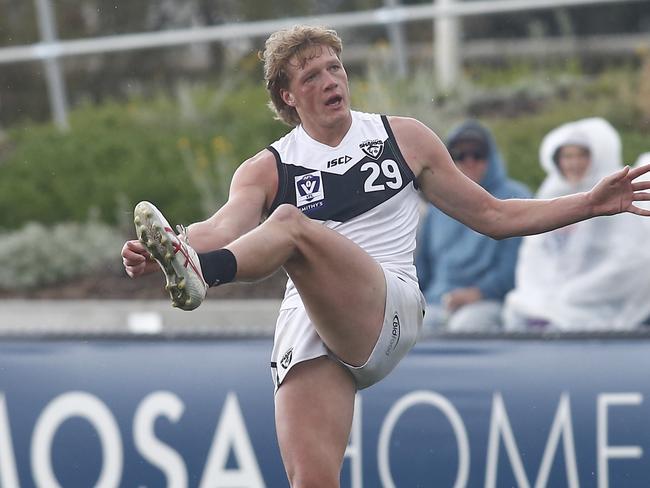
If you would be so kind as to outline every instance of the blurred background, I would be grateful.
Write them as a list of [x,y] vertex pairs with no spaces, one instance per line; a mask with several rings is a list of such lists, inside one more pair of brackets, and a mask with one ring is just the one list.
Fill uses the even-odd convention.
[[[338,30],[345,42],[343,58],[350,75],[355,109],[418,117],[443,137],[452,125],[469,116],[478,117],[493,131],[507,161],[509,174],[535,190],[544,176],[537,160],[542,135],[563,122],[589,116],[603,116],[621,132],[625,161],[631,163],[650,147],[650,1],[526,1],[272,0],[262,3],[243,0],[79,0],[0,0],[0,297],[126,298],[163,296],[157,275],[153,287],[125,279],[118,255],[124,238],[133,236],[131,208],[141,199],[153,200],[175,224],[208,217],[226,198],[230,176],[239,163],[288,130],[268,112],[258,53],[269,31],[298,22],[324,23]],[[210,296],[281,297],[282,276],[265,284],[212,291]]]

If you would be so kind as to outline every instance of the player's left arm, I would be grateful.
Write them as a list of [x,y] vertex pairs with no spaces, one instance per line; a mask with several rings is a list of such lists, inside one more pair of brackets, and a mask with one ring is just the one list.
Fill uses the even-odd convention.
[[415,175],[425,198],[439,209],[477,231],[494,238],[499,239],[520,235],[537,234],[596,216],[628,212],[650,217],[650,211],[635,206],[633,202],[650,200],[650,194],[645,192],[650,186],[648,181],[634,182],[635,178],[650,171],[650,164],[632,169],[626,167],[602,179],[592,190],[552,199],[498,199],[467,177],[456,167],[445,146],[433,131],[415,119],[402,117],[390,117],[389,121],[401,151]]

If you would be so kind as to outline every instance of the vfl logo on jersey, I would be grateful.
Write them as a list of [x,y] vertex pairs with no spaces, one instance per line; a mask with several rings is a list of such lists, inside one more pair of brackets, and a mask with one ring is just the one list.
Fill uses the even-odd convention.
[[293,347],[290,348],[290,349],[286,351],[284,355],[282,357],[280,363],[283,368],[286,369],[288,368],[292,360],[292,355]]
[[380,140],[376,139],[377,140],[369,140],[362,142],[359,146],[366,155],[376,160],[380,157],[383,151],[384,146],[384,142]]
[[311,173],[295,177],[296,201],[296,206],[301,207],[324,199],[324,189],[322,183],[322,178],[320,170]]
[[388,356],[395,350],[399,342],[401,329],[399,317],[397,313],[395,313],[393,318],[391,336],[389,344],[385,352],[385,355]]

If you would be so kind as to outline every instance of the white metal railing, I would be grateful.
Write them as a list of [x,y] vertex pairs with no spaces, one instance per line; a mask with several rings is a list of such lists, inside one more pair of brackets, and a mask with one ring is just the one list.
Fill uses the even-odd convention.
[[[315,16],[296,17],[274,20],[249,22],[155,32],[107,36],[89,39],[58,41],[46,40],[35,44],[0,48],[0,63],[40,60],[60,57],[93,54],[103,52],[143,49],[206,42],[213,42],[244,38],[265,36],[279,29],[296,24],[321,24],[339,28],[349,28],[373,25],[388,25],[426,19],[433,19],[547,9],[572,6],[591,6],[601,4],[630,3],[649,0],[484,0],[462,3],[444,0],[439,4],[384,7],[373,10]],[[36,0],[41,4],[48,0]]]
[[275,20],[250,22],[145,33],[129,34],[63,41],[56,39],[50,0],[35,0],[39,17],[39,25],[43,42],[27,45],[0,48],[0,64],[39,60],[45,63],[52,109],[56,122],[63,127],[68,126],[65,111],[65,89],[58,59],[62,57],[85,55],[104,52],[131,50],[210,42],[220,42],[236,39],[265,36],[274,31],[295,24],[324,24],[338,29],[375,25],[393,26],[417,20],[432,19],[436,20],[437,62],[437,78],[444,87],[454,83],[460,60],[458,52],[458,31],[453,22],[463,16],[494,14],[575,6],[640,2],[649,0],[480,0],[469,2],[462,2],[458,0],[440,0],[436,3],[420,5],[399,6],[394,0],[388,0],[385,7],[373,10],[315,16],[298,17]]

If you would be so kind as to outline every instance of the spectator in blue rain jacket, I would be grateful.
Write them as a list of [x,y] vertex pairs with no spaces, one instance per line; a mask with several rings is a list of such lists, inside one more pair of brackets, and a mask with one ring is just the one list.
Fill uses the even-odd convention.
[[[416,266],[421,288],[427,300],[427,311],[424,322],[425,332],[445,327],[452,331],[486,331],[500,328],[502,302],[506,293],[514,287],[514,274],[520,238],[511,238],[498,241],[477,232],[448,216],[435,207],[428,205],[419,234],[416,255]],[[532,194],[523,184],[508,178],[501,155],[489,130],[475,120],[469,120],[452,130],[448,138],[447,147],[456,164],[465,174],[493,195],[501,199],[514,198],[529,198]]]

